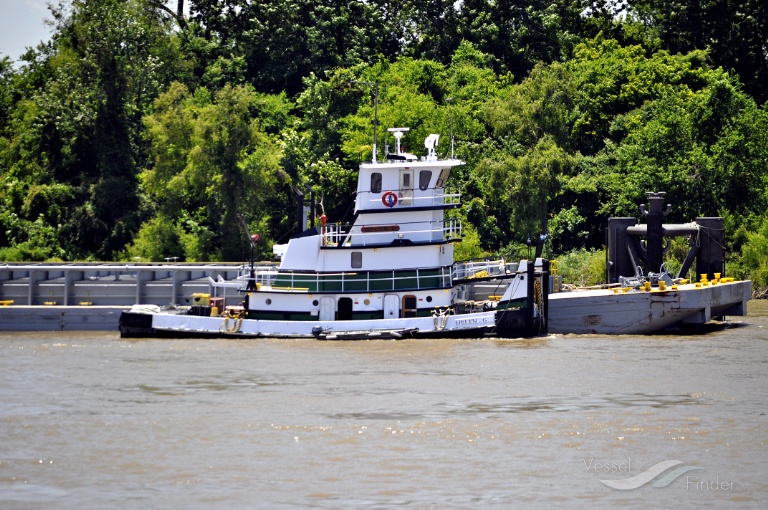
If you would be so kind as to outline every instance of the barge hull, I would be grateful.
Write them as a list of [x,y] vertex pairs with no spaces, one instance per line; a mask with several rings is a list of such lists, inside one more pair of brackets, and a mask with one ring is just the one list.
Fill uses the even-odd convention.
[[747,301],[751,298],[752,286],[750,281],[738,281],[697,288],[695,284],[681,285],[676,289],[663,291],[615,293],[610,290],[598,290],[558,293],[549,296],[549,332],[561,334],[651,334],[679,324],[704,324],[719,316],[744,316],[747,312]]
[[130,307],[110,306],[37,306],[16,305],[0,307],[0,331],[115,331],[118,327],[120,315]]

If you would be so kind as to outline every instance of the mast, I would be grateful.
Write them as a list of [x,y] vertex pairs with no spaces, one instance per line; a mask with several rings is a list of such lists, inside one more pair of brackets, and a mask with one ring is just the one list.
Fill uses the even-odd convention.
[[352,81],[349,83],[365,85],[373,87],[374,101],[374,118],[372,122],[373,126],[373,147],[372,162],[375,163],[377,162],[376,156],[377,152],[377,131],[378,119],[377,117],[379,89],[378,82],[356,81]]
[[455,159],[454,152],[454,142],[453,121],[452,108],[450,107],[450,103],[452,103],[453,99],[454,98],[447,98],[446,101],[449,105],[450,125],[451,152],[451,159]]

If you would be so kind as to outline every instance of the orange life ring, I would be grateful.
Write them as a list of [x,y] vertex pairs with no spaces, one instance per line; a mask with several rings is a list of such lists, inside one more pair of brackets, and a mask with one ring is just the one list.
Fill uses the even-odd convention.
[[383,194],[382,199],[383,204],[388,207],[394,207],[397,203],[398,199],[397,194],[391,191],[388,191]]

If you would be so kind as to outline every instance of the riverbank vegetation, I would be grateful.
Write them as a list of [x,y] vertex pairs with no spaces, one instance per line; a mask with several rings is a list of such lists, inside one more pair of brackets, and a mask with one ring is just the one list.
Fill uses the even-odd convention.
[[438,153],[450,154],[453,129],[456,156],[468,163],[453,174],[451,185],[462,194],[462,208],[455,213],[465,224],[466,241],[458,251],[463,258],[526,255],[529,239],[547,233],[547,254],[582,259],[579,279],[595,284],[594,267],[605,242],[607,219],[612,216],[639,216],[648,191],[663,191],[674,209],[665,221],[682,224],[703,215],[725,217],[729,273],[768,286],[768,88],[768,10],[757,0],[732,1],[725,12],[720,2],[629,0],[623,2],[574,0],[493,2],[286,0],[265,3],[242,0],[65,0],[51,6],[52,39],[29,50],[18,65],[0,54],[0,260],[243,260],[251,254],[245,229],[260,235],[256,256],[270,259],[272,242],[285,242],[295,230],[296,189],[307,198],[312,190],[329,222],[351,221],[358,163],[372,156],[374,105],[378,113],[380,158],[387,126],[409,126],[405,148],[418,154],[428,133],[441,133]]

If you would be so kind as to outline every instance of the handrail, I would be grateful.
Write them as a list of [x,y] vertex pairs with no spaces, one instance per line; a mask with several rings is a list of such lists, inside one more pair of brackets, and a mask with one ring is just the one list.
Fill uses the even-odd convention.
[[[413,190],[407,190],[414,195],[407,197],[411,204],[402,208],[404,209],[414,207],[425,207],[443,205],[459,205],[461,202],[461,193],[439,193],[422,196],[417,196],[421,190],[417,188]],[[363,210],[382,209],[386,208],[381,201],[382,192],[376,193],[369,191],[358,192],[358,199],[363,204],[372,204],[377,207],[370,207]],[[366,198],[366,196],[374,196],[374,198]],[[395,205],[395,211],[400,206]]]
[[[425,234],[440,234],[442,240],[451,240],[462,239],[462,222],[458,219],[449,219],[429,222],[432,228],[378,232],[354,232],[342,230],[342,224],[331,224],[325,225],[322,236],[322,246],[338,246],[342,241],[345,245],[363,246],[380,245],[388,240],[401,239],[407,239],[411,236],[417,236]],[[368,226],[375,227],[381,225],[375,224],[354,226],[362,228]],[[407,225],[407,223],[401,223],[398,225]]]
[[496,259],[498,260],[470,261],[454,264],[454,268],[452,276],[456,280],[460,280],[484,277],[491,277],[506,274],[506,265],[504,259]]
[[[312,292],[346,292],[350,291],[361,292],[378,292],[392,290],[447,288],[451,286],[451,276],[449,268],[443,267],[426,270],[421,269],[403,270],[371,271],[352,272],[320,273],[284,272],[279,273],[279,279],[272,281],[272,290],[278,289],[290,292],[306,292],[309,287]],[[416,272],[416,276],[396,275],[404,272]],[[389,276],[371,277],[372,272],[378,275],[389,272]],[[398,286],[397,282],[406,283],[411,281],[415,284]],[[419,274],[426,271],[430,271],[426,274]],[[390,282],[392,285],[381,285]],[[361,274],[366,276],[360,278]],[[434,273],[439,269],[439,273]]]

